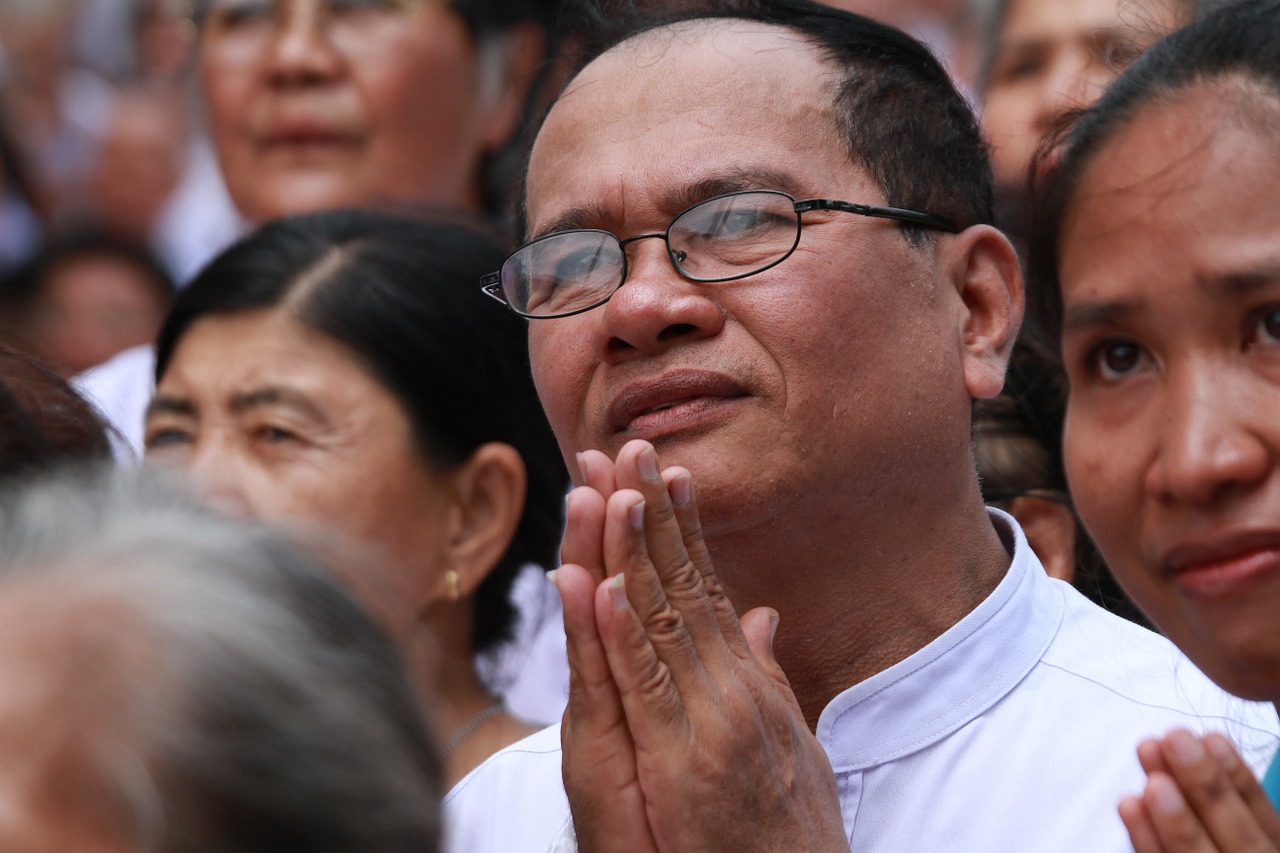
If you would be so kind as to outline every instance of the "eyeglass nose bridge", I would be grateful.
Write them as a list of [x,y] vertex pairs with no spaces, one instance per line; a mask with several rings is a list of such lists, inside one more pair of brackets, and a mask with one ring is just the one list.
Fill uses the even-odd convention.
[[659,239],[663,241],[667,257],[678,274],[683,277],[689,278],[680,264],[687,258],[687,253],[682,250],[673,250],[670,244],[668,232],[653,232],[635,235],[627,238],[617,240],[622,251],[623,266],[623,277],[618,286],[620,287],[626,283],[630,265],[627,257],[626,248],[629,244],[646,239]]

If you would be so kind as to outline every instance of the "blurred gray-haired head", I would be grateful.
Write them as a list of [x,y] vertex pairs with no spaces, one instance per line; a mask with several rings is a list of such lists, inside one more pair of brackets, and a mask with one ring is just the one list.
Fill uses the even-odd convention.
[[93,848],[188,853],[280,851],[437,851],[440,770],[416,697],[394,648],[373,623],[310,558],[262,528],[213,515],[146,473],[98,471],[0,493],[0,697],[0,756],[0,849],[47,831],[64,833],[38,849],[80,849],[74,833],[94,838]]

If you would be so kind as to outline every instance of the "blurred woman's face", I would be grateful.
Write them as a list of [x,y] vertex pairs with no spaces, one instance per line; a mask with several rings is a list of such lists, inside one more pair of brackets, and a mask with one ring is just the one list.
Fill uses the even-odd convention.
[[1035,152],[1056,121],[1067,111],[1091,105],[1119,73],[1152,43],[1177,25],[1173,0],[1011,0],[996,42],[983,93],[982,126],[992,146],[992,163],[998,185],[1019,190],[1025,182]]
[[418,204],[479,206],[479,166],[482,155],[505,142],[514,121],[501,48],[479,49],[448,0],[212,0],[201,30],[199,60],[212,134],[229,191],[241,213],[258,222],[288,214],[340,207]]
[[1071,386],[1064,441],[1069,481],[1082,519],[1123,586],[1165,633],[1214,679],[1236,694],[1276,701],[1280,676],[1280,345],[1280,166],[1273,136],[1244,115],[1280,119],[1277,103],[1220,83],[1145,107],[1128,127],[1095,154],[1067,211],[1060,239],[1060,275],[1064,313],[1062,350]]
[[194,323],[179,342],[147,414],[145,438],[147,460],[180,465],[191,474],[213,504],[228,512],[343,537],[373,551],[377,558],[360,567],[360,575],[348,579],[398,636],[423,608],[423,589],[443,590],[443,579],[435,576],[451,504],[449,474],[433,470],[415,444],[408,418],[400,402],[365,370],[348,348],[294,320],[285,308],[209,316]]

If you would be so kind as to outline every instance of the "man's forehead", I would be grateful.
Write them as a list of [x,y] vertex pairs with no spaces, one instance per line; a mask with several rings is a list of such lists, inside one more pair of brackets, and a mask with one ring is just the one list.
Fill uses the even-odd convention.
[[560,99],[571,98],[575,92],[585,86],[622,86],[637,79],[682,69],[696,73],[719,67],[733,67],[745,72],[774,68],[783,76],[789,70],[802,68],[811,73],[823,60],[816,47],[803,33],[781,25],[734,18],[684,20],[642,32],[615,45],[590,62],[570,81]]
[[[685,21],[641,34],[611,49],[588,65],[573,79],[550,112],[536,140],[529,163],[526,203],[529,216],[545,219],[547,193],[561,200],[567,195],[565,180],[584,187],[593,184],[590,178],[651,181],[668,172],[680,172],[679,187],[661,195],[684,198],[687,186],[721,178],[728,171],[758,171],[765,168],[780,174],[794,173],[798,158],[785,156],[816,148],[835,159],[846,160],[845,145],[836,134],[834,95],[840,71],[803,34],[781,26],[737,19]],[[767,188],[803,192],[794,182],[749,182],[738,188]],[[531,229],[542,233],[548,224],[530,219]],[[617,152],[624,151],[628,158],[618,162]]]

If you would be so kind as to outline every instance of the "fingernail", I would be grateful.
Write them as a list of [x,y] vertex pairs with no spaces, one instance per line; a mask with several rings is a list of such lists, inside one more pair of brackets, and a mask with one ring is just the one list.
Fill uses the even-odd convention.
[[585,482],[586,473],[584,463],[584,458],[582,452],[577,452],[575,455],[575,460],[577,465],[580,478]]
[[770,641],[772,646],[780,621],[780,617],[776,613],[770,617]]
[[1230,743],[1223,735],[1211,735],[1204,739],[1205,747],[1223,769],[1231,769],[1236,766],[1238,759],[1234,749]]
[[633,529],[638,531],[643,530],[644,524],[645,501],[641,500],[628,509],[628,517]]
[[1185,804],[1176,784],[1168,777],[1161,775],[1151,776],[1148,785],[1148,791],[1151,796],[1155,809],[1167,815],[1177,814],[1185,808]]
[[628,610],[630,606],[626,593],[624,575],[620,573],[609,580],[609,591],[610,597],[615,608],[620,611]]
[[1190,765],[1203,760],[1205,756],[1205,750],[1199,739],[1188,732],[1179,730],[1169,734],[1166,739],[1172,760],[1179,764]]
[[554,585],[557,572],[557,569],[551,569],[546,572],[546,576],[549,581]]
[[692,498],[692,479],[690,474],[686,473],[682,473],[673,479],[670,486],[670,492],[671,498],[675,506],[682,508],[688,506]]
[[648,481],[652,481],[657,480],[659,475],[658,464],[656,453],[652,447],[647,447],[642,450],[637,458],[637,466],[642,478]]

